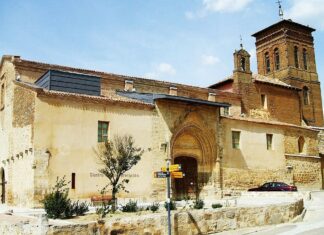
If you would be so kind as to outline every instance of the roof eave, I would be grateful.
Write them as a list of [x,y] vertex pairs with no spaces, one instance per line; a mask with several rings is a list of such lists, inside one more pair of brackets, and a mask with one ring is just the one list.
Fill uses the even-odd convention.
[[316,31],[317,30],[311,27],[307,26],[306,26],[302,24],[298,23],[288,20],[284,19],[285,20],[282,20],[261,30],[251,35],[251,36],[256,37],[260,34],[276,26],[285,22],[287,22],[309,30],[312,32]]

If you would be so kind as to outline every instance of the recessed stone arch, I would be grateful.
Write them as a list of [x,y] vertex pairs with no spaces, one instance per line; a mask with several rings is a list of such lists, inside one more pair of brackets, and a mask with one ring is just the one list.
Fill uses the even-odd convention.
[[213,171],[216,161],[215,152],[216,154],[215,143],[215,136],[211,136],[208,130],[202,127],[195,123],[191,122],[192,123],[187,123],[178,128],[174,133],[171,140],[171,156],[173,163],[176,158],[182,158],[187,157],[188,161],[192,158],[196,159],[197,163],[197,174],[198,190],[197,197],[205,185],[212,183],[212,179]]

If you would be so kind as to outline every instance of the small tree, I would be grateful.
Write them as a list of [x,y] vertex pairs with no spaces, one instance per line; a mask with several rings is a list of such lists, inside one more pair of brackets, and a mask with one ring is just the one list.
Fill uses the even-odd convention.
[[122,190],[126,191],[125,186],[130,180],[126,179],[121,180],[121,177],[135,165],[136,165],[141,158],[142,153],[143,155],[143,150],[134,146],[134,139],[130,136],[124,135],[126,136],[115,136],[112,142],[109,141],[98,145],[98,150],[96,153],[103,167],[98,171],[103,174],[107,177],[112,188],[112,212],[115,212],[116,208],[116,194]]

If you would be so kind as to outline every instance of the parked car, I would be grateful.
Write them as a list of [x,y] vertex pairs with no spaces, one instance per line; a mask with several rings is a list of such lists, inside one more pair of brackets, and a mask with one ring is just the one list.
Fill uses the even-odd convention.
[[291,186],[286,184],[282,182],[268,182],[259,187],[250,189],[247,191],[297,191],[297,187],[295,186]]

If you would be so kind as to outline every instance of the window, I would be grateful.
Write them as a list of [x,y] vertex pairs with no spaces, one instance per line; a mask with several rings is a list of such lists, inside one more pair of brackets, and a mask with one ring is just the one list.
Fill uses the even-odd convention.
[[298,149],[299,153],[304,153],[304,149],[305,141],[304,137],[300,136],[302,137],[299,137],[298,142]]
[[299,68],[299,57],[298,48],[296,45],[294,48],[294,55],[295,67],[298,68]]
[[1,85],[1,96],[0,105],[0,109],[3,109],[4,108],[4,104],[5,92],[5,86],[3,82]]
[[266,134],[266,138],[267,150],[272,150],[272,144],[273,134]]
[[232,131],[232,147],[235,149],[239,149],[240,145],[239,146],[240,140],[240,132],[238,131]]
[[242,71],[246,71],[246,61],[244,57],[242,57],[241,60],[241,69]]
[[71,189],[75,189],[75,181],[76,177],[75,179],[76,174],[74,173],[72,173],[71,178]]
[[265,54],[265,59],[266,73],[269,73],[270,71],[270,59],[269,54],[267,51]]
[[229,107],[221,107],[220,111],[221,109],[221,115],[224,116],[229,116]]
[[261,94],[261,106],[263,109],[267,109],[267,98],[265,94]]
[[98,142],[106,142],[108,139],[108,127],[109,123],[108,122],[100,121],[98,123]]
[[280,69],[280,59],[279,50],[277,47],[274,51],[275,59],[275,69],[278,70]]
[[307,60],[307,51],[304,47],[303,52],[303,59],[304,69],[307,70],[308,69]]
[[304,105],[309,105],[309,91],[308,87],[303,87],[303,99]]

